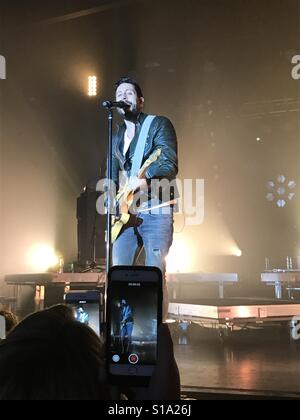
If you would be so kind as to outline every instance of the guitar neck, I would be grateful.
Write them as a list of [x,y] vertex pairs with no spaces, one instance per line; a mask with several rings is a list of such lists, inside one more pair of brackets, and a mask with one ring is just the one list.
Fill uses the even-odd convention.
[[151,155],[150,158],[148,158],[142,166],[138,174],[138,178],[143,178],[145,174],[146,171],[150,165],[158,159],[161,153],[161,150],[159,149]]
[[143,166],[140,170],[138,174],[138,178],[143,178],[145,174],[146,170],[147,170],[151,163],[145,166],[144,164]]

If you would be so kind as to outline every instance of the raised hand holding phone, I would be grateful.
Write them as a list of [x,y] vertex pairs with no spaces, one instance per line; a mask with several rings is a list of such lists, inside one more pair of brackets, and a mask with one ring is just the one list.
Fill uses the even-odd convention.
[[102,316],[102,295],[100,291],[96,290],[88,290],[86,291],[74,291],[68,292],[65,296],[64,300],[67,305],[72,308],[74,315],[75,319],[79,322],[89,326],[95,331],[98,336],[100,336],[102,331],[102,325],[103,321]]
[[108,278],[106,317],[107,370],[109,382],[116,385],[144,386],[148,385],[156,365],[157,359],[157,329],[162,321],[162,275],[159,269],[152,267],[131,267],[116,266],[110,270]]

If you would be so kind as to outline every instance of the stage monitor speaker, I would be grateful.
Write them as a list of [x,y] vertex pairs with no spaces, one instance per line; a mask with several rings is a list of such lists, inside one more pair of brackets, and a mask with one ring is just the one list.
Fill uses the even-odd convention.
[[45,286],[44,307],[47,308],[51,307],[51,306],[64,303],[64,299],[65,285],[50,284]]
[[77,219],[78,249],[78,264],[83,267],[87,266],[94,262],[98,263],[105,258],[105,233],[106,219],[105,215],[99,215],[96,209],[96,203],[100,193],[96,191],[86,188],[77,200]]
[[18,286],[18,292],[16,310],[16,315],[20,317],[20,319],[21,319],[32,313],[36,311],[35,302],[35,286],[34,284],[32,285],[22,285]]

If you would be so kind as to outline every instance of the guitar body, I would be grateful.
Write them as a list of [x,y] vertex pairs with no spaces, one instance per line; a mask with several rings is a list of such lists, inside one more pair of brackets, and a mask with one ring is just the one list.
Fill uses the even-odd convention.
[[[134,198],[135,191],[129,187],[129,181],[127,181],[125,185],[119,191],[116,197],[115,202],[115,206],[119,208],[120,215],[113,220],[112,229],[112,243],[116,242],[115,241],[121,233],[122,229],[129,223],[130,219],[134,218],[135,216],[130,214],[129,210],[133,202]],[[138,174],[138,178],[142,179],[146,171],[150,165],[158,159],[161,154],[161,149],[156,149],[146,161],[143,165]]]

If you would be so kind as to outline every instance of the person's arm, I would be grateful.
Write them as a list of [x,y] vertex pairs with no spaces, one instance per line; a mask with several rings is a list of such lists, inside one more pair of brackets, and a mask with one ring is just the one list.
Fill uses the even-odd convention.
[[126,319],[133,318],[133,312],[131,307],[129,305],[128,307],[128,311],[127,312]]
[[129,305],[126,309],[125,314],[124,314],[122,322],[128,322],[128,319],[133,317],[133,315],[132,310],[130,306]]
[[176,176],[178,172],[177,140],[176,133],[174,128],[170,120],[164,117],[159,117],[158,125],[155,132],[154,137],[153,143],[154,149],[161,149],[161,154],[158,160],[151,164],[145,173],[145,178],[149,180],[154,179],[164,179],[173,180]]
[[125,321],[125,315],[123,310],[121,310],[120,315],[120,319],[119,317],[120,321],[121,326]]
[[151,179],[159,179],[157,180],[165,179],[172,181],[176,176],[178,172],[177,140],[175,129],[169,119],[160,116],[158,122],[154,128],[155,132],[154,131],[153,147],[152,151],[159,149],[161,150],[161,154],[157,161],[153,162],[146,171],[143,178],[133,177],[130,180],[130,188],[135,191],[138,189],[147,189],[151,184]]
[[[174,355],[173,344],[170,332],[168,326],[165,324],[161,324],[158,329],[158,352],[157,363],[149,385],[147,388],[131,388],[121,391],[131,400],[180,400],[180,379],[179,372]],[[99,369],[99,382],[104,385],[107,385],[107,373],[104,362]],[[119,400],[121,392],[119,387],[113,386],[108,386],[110,391],[110,398],[113,400]]]
[[134,400],[180,400],[180,390],[181,388],[179,370],[174,356],[173,343],[169,329],[167,324],[161,324],[158,329],[158,334],[157,353],[158,351],[157,363],[149,385],[147,388],[135,388]]
[[119,160],[116,155],[117,140],[117,136],[114,136],[113,140],[112,151],[112,180],[114,183],[116,188],[116,192],[118,191],[119,187],[119,179],[120,165]]

